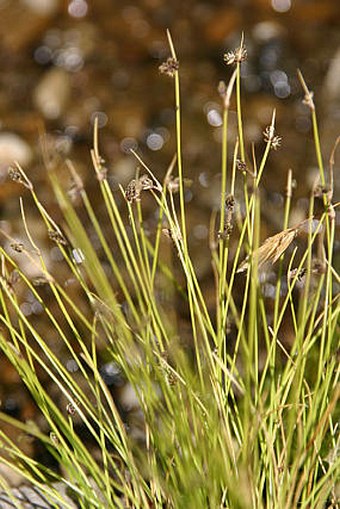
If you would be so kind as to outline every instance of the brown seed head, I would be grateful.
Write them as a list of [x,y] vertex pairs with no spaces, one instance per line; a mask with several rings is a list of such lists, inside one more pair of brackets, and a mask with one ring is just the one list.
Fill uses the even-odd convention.
[[228,51],[228,52],[224,54],[224,60],[226,63],[226,65],[232,65],[236,63],[240,63],[246,60],[247,58],[247,50],[245,46],[241,46],[232,51]]
[[172,57],[170,57],[158,67],[161,74],[166,74],[167,76],[174,77],[179,68],[179,62],[175,59]]
[[12,242],[10,245],[11,248],[15,251],[19,253],[23,252],[24,248],[24,244],[20,242]]
[[60,231],[53,230],[49,230],[48,232],[48,236],[50,239],[58,244],[67,245],[67,241]]
[[267,126],[263,132],[264,138],[265,143],[270,143],[270,148],[274,149],[272,150],[277,150],[281,145],[282,137],[279,136],[275,134],[275,128],[271,125]]
[[135,201],[139,201],[141,199],[141,195],[142,191],[152,189],[155,187],[153,180],[147,175],[145,174],[138,179],[134,179],[130,181],[126,188],[125,193],[125,197],[127,201],[131,203]]

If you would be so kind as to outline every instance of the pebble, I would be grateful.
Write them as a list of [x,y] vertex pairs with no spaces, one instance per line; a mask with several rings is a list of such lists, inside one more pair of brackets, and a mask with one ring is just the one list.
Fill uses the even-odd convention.
[[0,167],[6,166],[6,167],[14,161],[16,161],[22,166],[27,166],[31,162],[33,155],[32,150],[28,144],[21,137],[14,133],[8,132],[0,132]]
[[59,0],[22,0],[23,4],[27,5],[30,9],[38,15],[41,16],[46,16],[53,15],[56,11],[59,6],[60,2]]
[[65,111],[69,101],[71,92],[71,87],[70,76],[65,70],[58,68],[54,68],[44,74],[34,91],[34,101],[36,106],[46,119],[52,120],[57,119],[62,116]]
[[[330,62],[330,64],[324,80],[322,93],[324,101],[329,104],[333,101],[339,105],[340,99],[340,47],[335,52]],[[334,104],[330,107],[334,108]]]

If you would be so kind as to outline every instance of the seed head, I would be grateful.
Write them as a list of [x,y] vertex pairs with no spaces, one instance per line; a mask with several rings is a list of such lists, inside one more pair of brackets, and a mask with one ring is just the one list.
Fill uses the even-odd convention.
[[270,143],[270,148],[274,149],[272,150],[277,150],[281,145],[282,137],[279,136],[275,134],[275,128],[271,125],[267,126],[263,132],[264,138],[265,143]]
[[241,46],[232,51],[228,51],[228,52],[224,54],[224,60],[226,63],[226,65],[232,65],[236,63],[240,63],[246,60],[247,58],[247,50],[245,46]]
[[[171,176],[166,177],[165,182],[166,185],[169,192],[173,194],[179,192],[180,186],[180,181],[179,177],[174,177],[170,175]],[[192,184],[192,180],[184,178],[183,180],[183,184],[185,188],[189,188]]]
[[230,213],[233,213],[235,204],[235,199],[233,195],[231,194],[229,194],[226,198],[225,203],[226,211]]
[[101,165],[99,169],[99,170],[96,175],[99,182],[104,181],[107,177],[108,170],[107,167]]
[[235,204],[235,200],[234,195],[230,194],[226,197],[225,202],[225,212],[224,225],[223,230],[218,232],[216,237],[220,240],[224,240],[229,238],[231,234],[233,229],[233,225],[232,223]]
[[165,236],[169,238],[174,242],[182,240],[182,237],[180,231],[176,228],[173,229],[169,228],[164,228],[163,227],[162,232]]
[[66,410],[69,415],[74,416],[76,414],[77,408],[77,407],[79,403],[76,399],[74,402],[69,402],[66,407]]
[[217,234],[217,236],[218,240],[222,241],[228,239],[229,239],[233,229],[233,225],[231,223],[227,223],[222,231],[218,231]]
[[236,162],[236,169],[244,174],[247,173],[251,176],[254,177],[255,175],[247,166],[246,162],[243,161],[239,159],[237,159]]
[[158,67],[161,74],[166,74],[167,76],[174,77],[179,68],[179,62],[175,59],[172,57],[170,57]]
[[288,280],[290,281],[294,279],[296,277],[299,282],[302,282],[307,272],[306,268],[299,269],[295,268],[291,270],[290,271],[288,274]]
[[49,230],[48,233],[48,235],[50,239],[58,244],[67,245],[67,241],[60,231],[53,230]]
[[142,191],[152,189],[155,187],[153,180],[147,175],[145,174],[138,179],[134,179],[129,182],[126,188],[125,193],[125,197],[127,201],[131,203],[135,201],[140,201]]
[[19,253],[23,252],[24,248],[24,244],[20,242],[12,242],[10,245],[11,248],[15,251]]
[[140,190],[138,193],[137,188],[137,181],[134,179],[132,179],[128,184],[125,190],[125,197],[127,201],[131,203],[139,199],[140,199]]
[[23,183],[22,175],[18,169],[13,167],[9,167],[8,171],[8,175],[11,180],[16,182]]
[[140,185],[142,190],[146,190],[151,189],[154,187],[154,183],[153,180],[147,175],[145,174],[140,177],[139,181],[138,181]]
[[179,190],[180,186],[180,182],[179,177],[175,177],[170,176],[168,179],[167,183],[167,187],[170,193],[177,193]]
[[241,159],[237,159],[236,162],[236,169],[242,172],[246,172],[247,168],[247,166],[245,162],[240,160]]
[[23,170],[21,169],[19,165],[15,165],[17,166],[12,166],[8,168],[8,175],[11,180],[18,183],[23,185],[27,188],[32,190],[33,189],[33,185],[32,184],[25,174]]
[[307,105],[310,109],[310,110],[314,111],[315,110],[314,99],[313,101],[314,92],[312,91],[308,91],[305,95],[303,100],[302,101],[303,104]]
[[300,70],[297,71],[297,72],[299,80],[305,93],[304,98],[302,101],[303,104],[307,105],[312,112],[315,111],[315,107],[313,97],[314,93],[310,90],[309,89]]

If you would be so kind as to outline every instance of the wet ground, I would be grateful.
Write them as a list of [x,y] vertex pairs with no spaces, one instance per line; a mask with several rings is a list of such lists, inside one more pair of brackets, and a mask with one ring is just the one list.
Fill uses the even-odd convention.
[[[306,216],[308,198],[317,170],[308,108],[302,104],[303,94],[295,70],[300,68],[310,88],[314,90],[326,165],[339,130],[340,108],[340,16],[337,3],[333,0],[291,2],[287,0],[198,1],[139,0],[134,2],[107,0],[0,0],[0,227],[15,236],[22,233],[18,202],[22,189],[8,180],[7,169],[12,160],[18,160],[36,186],[42,201],[54,211],[54,202],[48,187],[42,152],[47,145],[49,153],[58,153],[62,159],[71,158],[86,182],[94,202],[97,194],[91,191],[93,175],[89,156],[94,118],[99,117],[101,151],[106,160],[111,184],[126,184],[135,175],[136,163],[128,151],[132,147],[138,151],[161,180],[175,151],[173,91],[172,81],[159,73],[158,66],[170,55],[165,30],[171,30],[180,65],[182,93],[183,131],[183,152],[186,176],[193,181],[187,196],[190,203],[191,245],[202,280],[211,278],[210,258],[201,245],[208,245],[208,228],[211,212],[219,203],[219,182],[221,138],[221,102],[217,89],[219,81],[229,79],[231,71],[223,62],[223,53],[238,46],[243,30],[249,58],[243,65],[243,108],[248,159],[251,159],[251,142],[255,143],[257,154],[263,149],[262,131],[270,122],[273,109],[277,109],[277,129],[282,139],[282,148],[271,155],[263,180],[264,230],[269,234],[280,230],[287,173],[291,167],[296,181],[293,215],[297,222]],[[1,370],[0,393],[3,410],[25,418],[35,414],[23,393],[16,375],[5,362]],[[230,142],[233,147],[236,134],[236,115],[233,107],[230,116]],[[45,235],[33,212],[28,212],[37,236],[43,239]],[[39,310],[27,299],[28,313],[39,315]],[[67,174],[61,168],[61,178]]]

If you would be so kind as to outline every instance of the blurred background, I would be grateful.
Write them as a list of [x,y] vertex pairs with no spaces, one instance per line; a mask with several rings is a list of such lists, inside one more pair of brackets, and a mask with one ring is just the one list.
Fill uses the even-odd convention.
[[[273,109],[277,111],[277,132],[283,138],[281,150],[271,153],[263,179],[263,219],[264,237],[281,230],[287,173],[291,167],[295,181],[292,216],[292,224],[306,218],[309,197],[317,172],[309,109],[301,103],[304,96],[295,71],[300,68],[309,87],[314,92],[326,168],[336,138],[339,134],[340,104],[340,10],[336,0],[144,0],[0,0],[0,228],[13,236],[23,235],[18,199],[23,194],[29,207],[28,193],[22,187],[8,180],[8,165],[17,159],[34,183],[40,198],[50,211],[58,213],[49,187],[43,155],[45,151],[60,156],[60,174],[66,186],[72,184],[62,162],[69,157],[83,178],[94,201],[99,200],[89,153],[92,143],[94,117],[99,119],[101,152],[106,162],[110,185],[115,189],[133,179],[137,165],[129,150],[134,147],[161,181],[175,152],[175,140],[173,84],[171,79],[159,73],[158,67],[170,55],[165,29],[170,28],[180,64],[185,174],[193,182],[185,195],[189,205],[190,240],[201,279],[211,280],[211,260],[207,255],[210,215],[219,203],[220,164],[222,108],[217,88],[220,80],[228,81],[232,71],[223,61],[224,53],[238,46],[243,30],[249,59],[242,65],[242,89],[247,158],[251,161],[251,143],[255,144],[258,159],[264,146],[262,132],[270,122]],[[24,395],[16,373],[2,360],[0,391],[3,410],[26,419],[34,414],[34,409]],[[36,212],[27,210],[36,237],[45,243],[52,262],[59,264],[58,249],[47,242],[45,229],[36,218]],[[23,297],[24,312],[39,319],[41,310],[30,294]],[[236,114],[233,106],[230,113],[229,139],[231,150],[236,140]]]
[[[277,129],[283,140],[281,152],[272,156],[272,168],[265,177],[267,192],[281,192],[285,184],[287,169],[291,167],[300,189],[311,184],[307,174],[312,175],[315,164],[308,109],[300,103],[303,95],[296,74],[296,68],[301,69],[308,85],[314,91],[326,163],[338,132],[340,84],[340,13],[335,0],[228,0],[223,2],[214,0],[142,0],[136,1],[112,0],[0,0],[0,183],[5,186],[8,164],[17,158],[36,182],[45,179],[41,156],[41,135],[48,133],[49,147],[72,159],[81,171],[87,172],[94,116],[99,116],[102,150],[112,177],[127,181],[133,173],[135,164],[126,154],[129,148],[136,148],[161,176],[174,152],[174,123],[173,90],[171,80],[159,75],[158,67],[169,55],[166,28],[171,30],[181,68],[184,133],[184,153],[187,175],[199,186],[207,188],[219,169],[219,147],[221,135],[221,109],[217,86],[219,81],[229,79],[232,70],[223,63],[223,54],[239,45],[241,32],[245,33],[248,59],[243,66],[243,85],[245,128],[250,158],[250,142],[261,144],[263,128],[269,123],[273,108],[277,108]],[[4,187],[1,192],[2,201],[8,196],[9,188]]]

